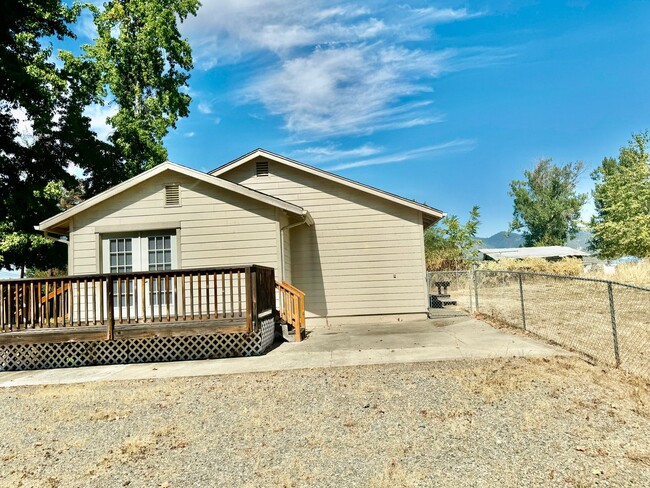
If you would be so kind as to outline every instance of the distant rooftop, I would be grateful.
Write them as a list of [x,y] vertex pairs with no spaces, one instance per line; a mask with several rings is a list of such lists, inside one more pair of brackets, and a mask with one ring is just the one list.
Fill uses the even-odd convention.
[[496,261],[503,259],[545,258],[581,257],[589,256],[589,253],[566,246],[542,246],[538,247],[502,248],[484,248],[479,250],[482,254]]

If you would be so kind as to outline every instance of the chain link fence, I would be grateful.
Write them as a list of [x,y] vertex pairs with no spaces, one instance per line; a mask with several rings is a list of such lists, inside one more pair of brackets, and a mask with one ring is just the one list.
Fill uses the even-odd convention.
[[[449,301],[455,302],[454,310],[468,313],[472,312],[472,270],[461,270],[457,271],[445,271],[427,272],[427,279],[429,297],[436,297],[442,295],[449,295]],[[431,308],[436,308],[436,298],[431,299],[429,304]],[[450,307],[444,306],[447,310]]]
[[487,270],[475,270],[473,274],[474,310],[499,322],[523,329],[578,353],[590,361],[615,366],[645,377],[650,377],[650,289],[611,281],[537,273]]

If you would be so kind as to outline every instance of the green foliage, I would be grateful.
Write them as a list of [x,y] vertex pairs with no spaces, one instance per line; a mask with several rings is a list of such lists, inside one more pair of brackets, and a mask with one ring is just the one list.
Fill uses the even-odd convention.
[[94,135],[90,130],[89,119],[81,114],[89,96],[74,75],[54,62],[52,40],[74,37],[68,25],[76,19],[80,11],[80,5],[67,6],[59,0],[17,0],[4,9],[0,18],[0,266],[11,269],[58,264],[65,259],[65,248],[35,233],[33,225],[58,212],[58,199],[52,195],[54,186],[76,187],[76,180],[65,171],[71,162],[83,167],[83,157],[88,154],[96,155],[88,149],[93,147]]
[[[97,92],[104,97],[110,95],[119,109],[116,115],[109,118],[108,122],[115,130],[109,138],[123,161],[123,166],[113,166],[122,170],[120,175],[109,175],[111,179],[117,178],[126,179],[163,162],[167,157],[167,152],[163,145],[163,138],[167,135],[169,128],[175,128],[177,119],[189,115],[190,96],[181,90],[186,86],[192,66],[191,50],[188,41],[182,38],[178,29],[178,21],[182,22],[190,14],[195,15],[200,5],[198,0],[110,0],[100,8],[92,7],[98,34],[95,44],[84,46],[83,60],[91,62],[100,75],[97,81]],[[95,185],[100,191],[100,181],[96,181]]]
[[466,268],[470,260],[478,254],[476,248],[481,242],[476,236],[480,220],[479,206],[474,206],[470,212],[469,219],[465,224],[461,224],[457,216],[451,215],[444,218],[437,225],[427,229],[424,234],[427,269],[431,271],[440,270],[449,270]]
[[511,182],[510,196],[514,197],[514,212],[513,220],[510,226],[510,231],[523,230],[525,246],[562,245],[577,234],[580,211],[587,198],[587,194],[581,194],[576,191],[577,181],[583,170],[583,164],[579,162],[574,164],[570,163],[561,167],[553,165],[551,159],[539,160],[534,170],[524,172],[525,180],[516,180]]
[[595,184],[593,195],[596,209],[596,213],[591,222],[594,238],[591,245],[605,258],[614,258],[626,255],[645,257],[650,256],[650,163],[648,149],[649,136],[647,131],[634,135],[626,147],[621,148],[618,158],[605,158],[597,169],[592,174]]

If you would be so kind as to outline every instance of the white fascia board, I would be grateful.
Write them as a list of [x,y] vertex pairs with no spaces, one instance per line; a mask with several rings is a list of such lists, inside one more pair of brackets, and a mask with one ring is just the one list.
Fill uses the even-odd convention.
[[418,210],[439,220],[445,217],[446,213],[434,208],[364,184],[355,181],[285,157],[260,148],[253,151],[241,157],[212,170],[209,174],[215,176],[219,176],[260,156],[271,160],[294,168],[341,184],[408,207]]
[[165,171],[173,171],[205,182],[223,189],[237,193],[268,204],[294,214],[303,216],[306,211],[301,207],[277,198],[235,183],[180,165],[167,161],[109,189],[63,212],[41,222],[38,226],[38,230],[45,230],[62,223],[74,216],[88,209]]

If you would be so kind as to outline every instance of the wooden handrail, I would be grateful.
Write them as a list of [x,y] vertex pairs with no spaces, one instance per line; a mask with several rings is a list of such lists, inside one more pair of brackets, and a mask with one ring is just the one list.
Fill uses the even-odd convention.
[[296,342],[300,342],[302,338],[302,330],[305,330],[305,293],[285,281],[276,281],[275,287],[278,293],[278,309],[281,319],[294,327],[295,333],[295,338]]
[[275,313],[275,281],[273,268],[252,265],[244,266],[183,269],[171,270],[71,276],[39,279],[0,280],[0,334],[41,329],[104,327],[106,340],[112,340],[116,326],[122,326],[182,322],[213,322],[246,324],[249,333],[258,331],[260,324],[258,318],[262,313]]

